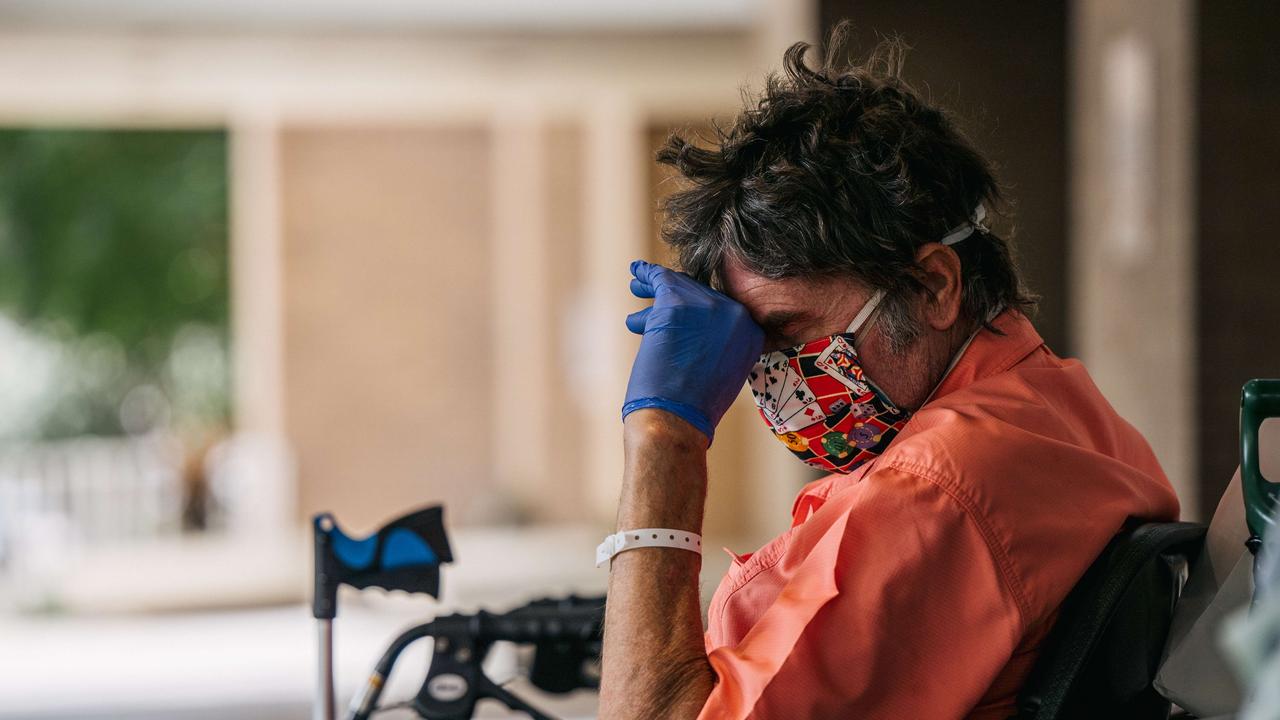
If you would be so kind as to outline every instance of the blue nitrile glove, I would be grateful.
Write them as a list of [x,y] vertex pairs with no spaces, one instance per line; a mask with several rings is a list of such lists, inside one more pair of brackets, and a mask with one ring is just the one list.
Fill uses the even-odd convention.
[[644,336],[632,369],[621,416],[643,408],[658,408],[672,412],[702,431],[711,441],[717,423],[734,400],[763,349],[764,333],[740,303],[667,267],[638,260],[631,263],[631,292],[639,298],[654,298],[653,306],[627,316],[627,328]]

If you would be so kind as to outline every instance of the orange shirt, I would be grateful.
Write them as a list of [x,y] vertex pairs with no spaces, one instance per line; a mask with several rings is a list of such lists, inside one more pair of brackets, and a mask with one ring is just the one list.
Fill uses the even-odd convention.
[[793,506],[793,528],[748,557],[738,558],[714,594],[708,613],[707,651],[718,680],[699,718],[711,719],[874,718],[1007,718],[1013,714],[1016,696],[1064,597],[1128,517],[1172,521],[1179,513],[1178,500],[1147,443],[1104,399],[1080,363],[1055,357],[1023,315],[1008,310],[993,322],[1003,335],[984,330],[977,335],[928,403],[913,417],[883,455],[849,475],[833,475],[806,485]]

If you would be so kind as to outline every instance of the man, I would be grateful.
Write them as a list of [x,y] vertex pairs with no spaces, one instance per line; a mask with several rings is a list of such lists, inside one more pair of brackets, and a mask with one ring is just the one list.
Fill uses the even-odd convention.
[[[897,78],[898,52],[890,46],[864,67],[804,66],[805,44],[787,52],[784,73],[706,150],[674,136],[658,155],[691,182],[668,202],[665,238],[678,252],[685,274],[640,261],[633,264],[631,290],[654,303],[626,320],[643,337],[623,407],[626,460],[616,536],[603,543],[599,558],[611,564],[601,699],[601,718],[1007,718],[1060,603],[1105,545],[1131,519],[1176,520],[1179,503],[1145,440],[1110,408],[1079,363],[1055,357],[1023,314],[1031,305],[1005,242],[982,224],[986,205],[996,200],[996,185],[987,164],[946,118]],[[700,537],[706,482],[705,456],[715,425],[746,381],[769,431],[800,459],[831,474],[804,487],[792,509],[792,529],[731,567],[712,599],[704,636],[698,582]]]

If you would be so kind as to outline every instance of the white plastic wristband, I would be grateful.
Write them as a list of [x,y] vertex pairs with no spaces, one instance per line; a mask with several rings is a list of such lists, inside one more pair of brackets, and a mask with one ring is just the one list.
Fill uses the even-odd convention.
[[596,566],[601,567],[608,563],[617,554],[627,550],[650,547],[675,548],[701,553],[701,535],[685,531],[660,528],[644,528],[622,531],[605,537],[603,542],[596,548]]

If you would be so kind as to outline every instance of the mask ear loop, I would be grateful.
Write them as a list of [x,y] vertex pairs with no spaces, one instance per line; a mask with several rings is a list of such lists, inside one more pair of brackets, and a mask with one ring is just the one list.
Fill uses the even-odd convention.
[[[986,217],[985,205],[979,203],[974,210],[970,220],[963,225],[953,229],[939,241],[942,245],[947,246],[957,243],[969,237],[978,228],[986,229],[982,224]],[[885,296],[885,290],[878,290],[853,319],[845,331],[845,334],[855,334],[868,319],[878,306]]]
[[885,290],[877,290],[875,294],[867,301],[859,312],[853,319],[845,331],[845,334],[855,334],[876,309],[885,295]]
[[985,229],[982,224],[986,217],[985,205],[979,204],[975,209],[971,219],[963,225],[952,229],[942,238],[938,241],[945,246],[949,246],[957,243],[967,238],[980,228]]
[[[980,203],[975,209],[970,221],[965,226],[954,229],[939,241],[945,246],[949,246],[967,238],[976,230],[980,228],[985,231],[986,227],[982,224],[986,217],[985,206]],[[929,402],[950,373],[956,366],[971,344],[983,328],[979,326],[968,338],[953,356],[948,366],[937,383],[922,403],[922,407]]]

